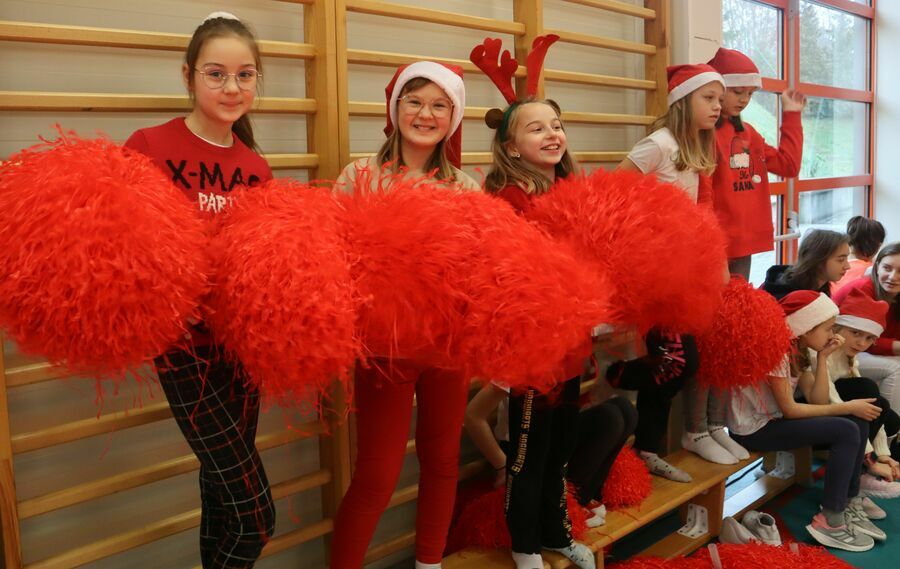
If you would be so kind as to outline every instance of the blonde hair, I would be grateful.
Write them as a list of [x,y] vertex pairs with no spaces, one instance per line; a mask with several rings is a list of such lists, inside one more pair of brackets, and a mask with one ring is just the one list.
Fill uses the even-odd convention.
[[[397,173],[405,164],[403,160],[401,149],[402,136],[398,125],[394,125],[393,129],[381,147],[376,155],[376,161],[380,168],[388,164],[392,173]],[[436,146],[425,166],[425,172],[435,171],[434,177],[439,180],[457,181],[455,171],[446,154],[446,146],[447,138],[440,141]],[[400,94],[402,96],[411,91],[419,89],[433,82],[428,79],[420,77],[416,77],[409,80],[403,87]],[[391,104],[398,105],[399,101],[392,101]]]
[[[523,188],[526,193],[539,195],[548,191],[553,182],[536,168],[524,160],[512,158],[508,153],[506,147],[512,140],[511,134],[517,127],[519,111],[525,104],[540,103],[550,106],[559,119],[561,114],[559,105],[554,100],[530,98],[513,103],[502,115],[488,113],[485,120],[489,127],[496,129],[491,148],[492,158],[492,167],[485,180],[485,189],[490,192],[498,192],[510,184],[515,184]],[[567,148],[559,162],[555,167],[556,178],[564,178],[576,170],[577,165]]]
[[715,143],[715,129],[696,130],[692,125],[693,121],[691,102],[697,91],[696,90],[687,96],[676,101],[671,105],[666,113],[656,119],[649,128],[651,132],[667,127],[671,132],[678,145],[679,149],[674,162],[677,170],[682,171],[690,169],[702,174],[711,175],[716,166]]

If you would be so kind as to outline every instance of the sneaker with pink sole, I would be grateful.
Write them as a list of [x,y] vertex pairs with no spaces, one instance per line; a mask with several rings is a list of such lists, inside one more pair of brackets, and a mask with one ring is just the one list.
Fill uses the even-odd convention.
[[874,546],[874,539],[870,536],[856,530],[856,528],[845,521],[843,525],[836,527],[829,526],[823,513],[817,513],[806,529],[817,542],[826,547],[835,548],[853,552],[861,552],[871,550]]

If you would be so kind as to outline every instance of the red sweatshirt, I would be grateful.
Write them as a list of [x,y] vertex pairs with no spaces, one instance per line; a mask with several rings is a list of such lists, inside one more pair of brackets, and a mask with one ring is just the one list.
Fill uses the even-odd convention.
[[[556,374],[558,380],[564,381],[582,374],[584,370],[585,360],[591,356],[593,349],[593,344],[590,338],[586,338],[585,342],[566,356],[559,366],[559,370]],[[526,213],[533,207],[532,202],[534,195],[527,193],[517,185],[511,184],[500,190],[496,195],[505,200],[521,215]]]
[[768,177],[769,172],[785,177],[794,177],[798,175],[801,162],[803,137],[800,112],[783,112],[780,141],[777,149],[768,145],[760,134],[749,124],[743,123],[744,131],[738,132],[730,121],[726,120],[716,129],[717,166],[712,178],[713,194],[713,208],[729,240],[727,253],[729,258],[743,257],[755,253],[773,250],[773,228]]
[[[893,351],[893,342],[900,340],[900,321],[896,316],[893,304],[887,315],[887,319],[885,330],[879,338],[867,352],[877,355],[884,355],[891,356],[895,355]],[[847,296],[851,290],[855,288],[860,290],[871,298],[875,299],[874,284],[869,276],[865,276],[857,279],[844,286],[833,294],[833,299],[835,303],[839,305]]]

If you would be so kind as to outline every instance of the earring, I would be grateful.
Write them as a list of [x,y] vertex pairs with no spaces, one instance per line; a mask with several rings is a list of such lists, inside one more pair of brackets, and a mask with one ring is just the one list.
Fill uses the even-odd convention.
[[513,152],[511,155],[511,157],[517,159],[521,157],[521,156],[519,152]]

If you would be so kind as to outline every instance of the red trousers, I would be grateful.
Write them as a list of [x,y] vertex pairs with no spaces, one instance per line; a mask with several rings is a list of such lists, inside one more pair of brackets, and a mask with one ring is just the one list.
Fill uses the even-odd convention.
[[357,368],[355,379],[357,442],[358,453],[350,487],[341,504],[335,520],[330,559],[330,569],[360,569],[376,526],[396,487],[405,456],[415,395],[418,409],[415,438],[420,471],[416,527],[416,559],[424,563],[439,563],[442,558],[455,501],[461,434],[468,393],[468,383],[459,372],[417,367],[408,363],[379,360],[369,369]]

